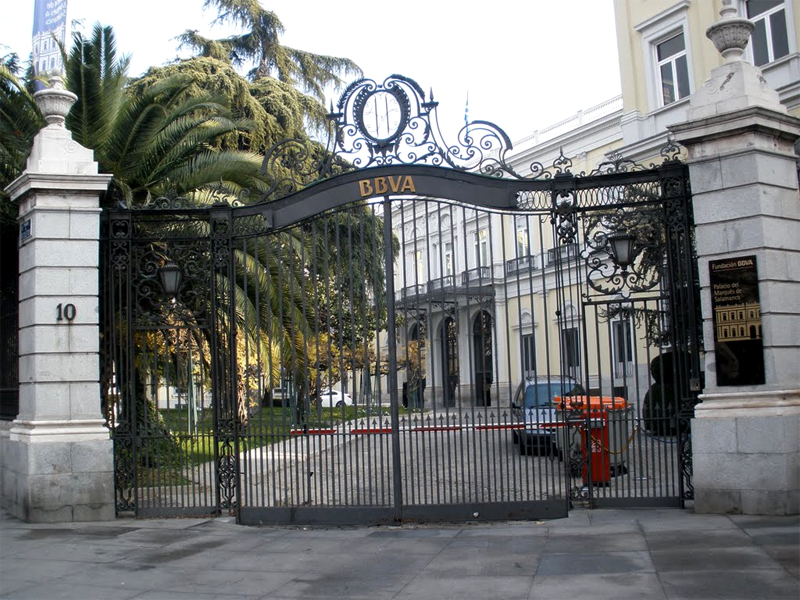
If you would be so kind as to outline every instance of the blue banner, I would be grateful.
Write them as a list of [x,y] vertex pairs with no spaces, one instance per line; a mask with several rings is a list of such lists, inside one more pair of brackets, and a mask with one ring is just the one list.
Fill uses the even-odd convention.
[[[35,0],[32,43],[33,68],[36,75],[42,75],[62,71],[62,58],[58,43],[66,44],[67,26],[67,0]],[[37,89],[43,87],[37,83]]]

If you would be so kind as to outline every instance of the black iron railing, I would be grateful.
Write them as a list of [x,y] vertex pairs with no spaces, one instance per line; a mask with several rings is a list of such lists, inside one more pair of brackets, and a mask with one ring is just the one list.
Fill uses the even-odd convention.
[[462,284],[465,286],[476,282],[487,283],[491,281],[491,267],[485,266],[481,266],[466,271],[462,273]]
[[506,275],[510,276],[537,270],[539,268],[537,258],[535,255],[528,255],[506,261],[505,268]]
[[428,292],[434,292],[434,291],[452,288],[455,286],[455,275],[449,275],[429,281],[427,285]]

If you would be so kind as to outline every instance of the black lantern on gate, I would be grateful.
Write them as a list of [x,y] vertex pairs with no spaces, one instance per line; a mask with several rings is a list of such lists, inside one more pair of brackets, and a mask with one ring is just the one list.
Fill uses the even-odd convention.
[[634,247],[635,237],[631,234],[623,232],[608,236],[608,240],[610,249],[611,257],[615,264],[619,266],[625,272],[634,260]]
[[166,264],[159,268],[159,278],[163,289],[167,296],[174,298],[176,297],[181,284],[183,275],[182,270],[179,266],[172,261],[168,261]]

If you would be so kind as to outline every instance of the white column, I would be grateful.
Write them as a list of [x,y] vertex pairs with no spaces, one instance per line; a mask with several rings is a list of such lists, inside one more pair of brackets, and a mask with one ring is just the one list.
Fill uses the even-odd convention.
[[38,133],[25,172],[8,186],[7,193],[19,206],[20,239],[19,256],[19,413],[12,425],[2,461],[4,506],[18,517],[31,522],[75,521],[114,519],[113,453],[109,434],[101,414],[99,378],[99,200],[112,176],[99,174],[91,152],[75,142],[62,124],[75,96],[63,90],[60,79],[54,77],[53,88],[37,93],[37,101],[49,124]]

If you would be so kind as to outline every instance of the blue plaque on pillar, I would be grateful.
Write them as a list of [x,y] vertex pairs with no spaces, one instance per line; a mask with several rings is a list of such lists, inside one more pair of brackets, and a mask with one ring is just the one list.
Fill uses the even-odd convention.
[[765,384],[765,376],[756,256],[745,256],[709,262],[713,317],[717,383],[718,386],[736,386]]
[[31,237],[31,220],[27,219],[21,223],[20,228],[20,241],[23,242]]

